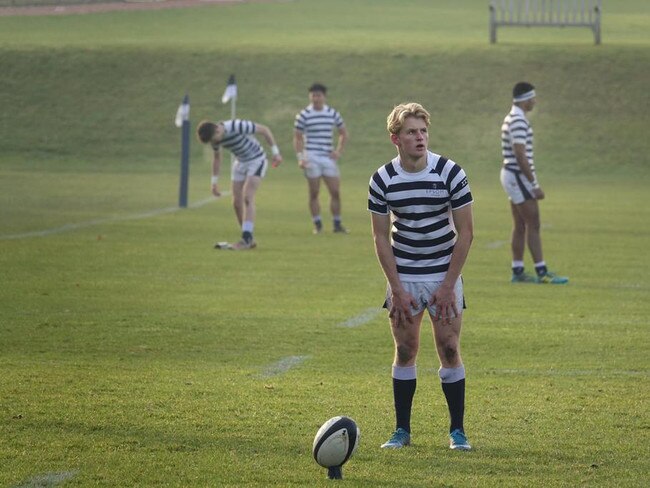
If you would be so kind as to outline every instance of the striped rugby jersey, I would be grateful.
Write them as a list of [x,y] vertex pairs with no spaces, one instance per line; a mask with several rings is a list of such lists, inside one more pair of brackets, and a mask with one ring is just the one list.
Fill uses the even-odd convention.
[[524,144],[526,149],[526,155],[532,171],[535,172],[533,161],[533,130],[523,111],[520,107],[513,105],[511,110],[505,118],[501,128],[501,143],[504,167],[509,170],[515,172],[520,172],[519,166],[516,160],[513,148],[513,144]]
[[344,126],[344,121],[339,112],[325,104],[322,110],[314,110],[312,103],[295,116],[294,128],[303,133],[305,140],[305,151],[309,154],[315,154],[329,157],[333,147],[333,131],[334,127],[340,128]]
[[456,240],[451,211],[472,203],[473,199],[466,175],[462,168],[454,162],[428,150],[427,167],[418,173],[408,173],[402,169],[399,156],[376,171],[370,179],[368,202],[368,210],[374,213],[385,215],[392,213],[391,243],[400,279],[404,282],[442,282],[447,272]]
[[222,146],[232,152],[238,161],[245,162],[259,158],[265,155],[264,151],[260,143],[253,134],[256,132],[256,124],[248,120],[232,119],[234,120],[227,120],[222,122],[225,130],[222,139],[217,143],[212,143],[212,147],[216,151]]

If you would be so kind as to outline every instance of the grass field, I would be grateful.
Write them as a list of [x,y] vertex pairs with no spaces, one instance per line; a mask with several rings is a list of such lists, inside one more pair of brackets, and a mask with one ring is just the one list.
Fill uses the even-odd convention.
[[[650,5],[642,0],[604,2],[603,45],[595,47],[588,29],[503,29],[497,45],[488,45],[486,1],[299,0],[170,10],[57,17],[0,17],[0,354],[0,486],[330,486],[310,454],[313,435],[325,420],[341,413],[355,418],[362,432],[360,449],[344,469],[344,485],[361,487],[646,486],[650,480],[650,345],[648,329],[650,214],[645,198],[650,176],[649,146]],[[475,451],[461,454],[447,450],[447,413],[437,377],[437,361],[428,330],[418,363],[420,373],[413,417],[414,446],[389,453],[378,448],[393,428],[390,368],[392,345],[385,315],[380,310],[385,284],[373,252],[366,206],[367,181],[372,171],[395,155],[385,133],[385,118],[395,102],[418,99],[434,113],[430,147],[456,160],[467,171],[475,200],[475,240],[464,273],[468,306],[464,319],[463,354],[468,375],[466,428]],[[257,250],[249,253],[217,252],[211,244],[239,236],[227,197],[208,202],[210,154],[194,142],[191,151],[190,200],[198,205],[177,212],[180,135],[172,120],[183,94],[190,93],[193,125],[203,118],[229,115],[220,98],[230,72],[239,77],[238,115],[270,125],[287,160],[280,168],[270,170],[258,196]],[[537,84],[539,104],[532,116],[536,137],[536,165],[548,198],[541,204],[545,253],[550,266],[572,277],[568,287],[511,286],[508,280],[510,219],[499,181],[499,125],[509,105],[511,85],[522,78]],[[306,87],[316,79],[330,86],[330,103],[342,112],[352,137],[342,163],[344,219],[352,234],[311,236],[304,181],[291,155],[292,118],[306,103]]]

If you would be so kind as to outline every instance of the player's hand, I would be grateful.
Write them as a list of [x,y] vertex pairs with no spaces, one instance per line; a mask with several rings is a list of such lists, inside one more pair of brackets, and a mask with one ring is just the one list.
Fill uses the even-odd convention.
[[218,184],[214,183],[216,184],[212,184],[211,193],[216,197],[220,197],[221,195],[221,193],[218,188]]
[[330,154],[330,158],[336,161],[337,161],[340,159],[341,155],[339,151],[335,150],[332,150]]
[[307,160],[303,159],[299,159],[298,162],[299,167],[302,169],[306,169],[310,167],[310,166]]
[[411,315],[412,308],[417,308],[417,303],[412,295],[404,291],[396,292],[392,291],[391,304],[389,312],[389,317],[394,328],[406,327],[413,324],[412,313]]
[[545,198],[545,195],[542,189],[540,188],[535,188],[537,189],[533,189],[533,194],[537,200],[541,200]]
[[452,319],[460,315],[456,305],[456,298],[453,286],[448,286],[443,284],[432,294],[431,302],[436,308],[436,313],[434,319],[435,322],[440,322],[444,325],[450,324]]
[[276,168],[277,167],[282,163],[283,159],[281,155],[280,154],[276,154],[278,155],[273,156],[272,161],[272,167]]

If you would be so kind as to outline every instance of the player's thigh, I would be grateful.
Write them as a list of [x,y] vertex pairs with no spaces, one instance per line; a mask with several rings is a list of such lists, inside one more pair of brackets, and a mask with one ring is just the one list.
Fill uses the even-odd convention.
[[534,199],[532,184],[522,174],[502,168],[500,175],[500,180],[503,188],[512,203],[519,204],[527,200]]
[[245,180],[233,180],[231,186],[232,192],[232,196],[234,201],[239,201],[243,199],[243,192],[244,188]]
[[523,229],[525,225],[525,221],[521,214],[520,213],[517,207],[514,203],[510,202],[510,207],[514,225],[515,227]]
[[431,317],[434,339],[438,355],[442,365],[446,367],[454,367],[460,358],[460,336],[462,324],[462,315],[451,319],[450,323],[437,322],[433,321],[433,317]]
[[421,321],[422,322],[424,311],[423,309],[422,311],[412,316],[410,324],[407,322],[399,326],[392,320],[390,320],[390,327],[395,346],[398,351],[403,350],[411,351],[416,353],[419,348]]
[[516,210],[521,218],[526,224],[528,226],[539,226],[540,219],[539,205],[537,199],[530,199],[523,202],[519,204],[515,205]]
[[244,196],[248,199],[254,198],[255,195],[261,183],[262,179],[260,176],[251,175],[253,176],[247,176],[244,182],[243,187]]
[[303,171],[304,176],[307,180],[320,179],[323,175],[322,167],[320,164],[318,159],[312,156],[309,156],[308,161],[308,165]]
[[312,198],[318,196],[320,189],[320,184],[321,178],[319,177],[307,177],[307,181],[308,185],[309,193]]
[[330,194],[337,194],[338,196],[340,189],[340,178],[337,176],[323,176],[323,179],[327,187]]

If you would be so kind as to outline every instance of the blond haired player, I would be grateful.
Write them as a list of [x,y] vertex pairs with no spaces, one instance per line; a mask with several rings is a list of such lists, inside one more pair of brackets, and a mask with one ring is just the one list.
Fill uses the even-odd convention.
[[473,236],[472,196],[465,172],[455,162],[428,150],[430,114],[419,103],[405,103],[395,107],[388,117],[387,126],[391,141],[397,149],[398,156],[377,170],[370,179],[368,205],[372,220],[372,230],[377,257],[388,283],[385,306],[389,311],[390,325],[395,348],[392,369],[393,393],[397,428],[382,448],[401,448],[411,443],[411,409],[416,387],[416,360],[419,348],[420,328],[425,312],[429,315],[440,365],[438,373],[450,415],[449,443],[451,449],[471,450],[463,425],[465,401],[465,370],[460,351],[460,337],[464,299],[461,272],[469,251]]

